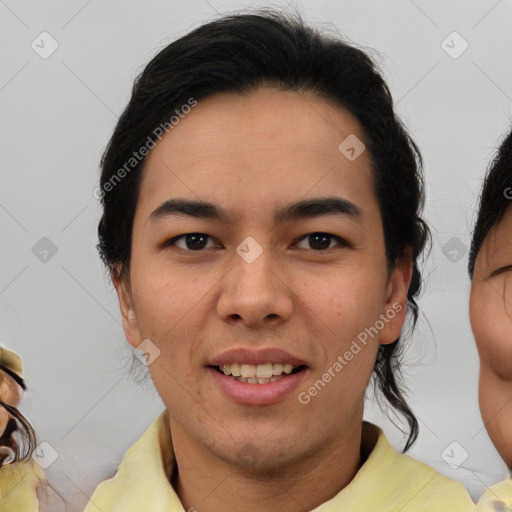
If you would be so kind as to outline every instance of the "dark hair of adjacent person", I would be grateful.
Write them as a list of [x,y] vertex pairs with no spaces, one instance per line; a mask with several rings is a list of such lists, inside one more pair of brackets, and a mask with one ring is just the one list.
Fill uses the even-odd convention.
[[[198,101],[216,93],[245,94],[265,85],[284,91],[312,92],[329,102],[346,109],[357,119],[364,132],[366,146],[372,158],[374,186],[383,223],[388,271],[410,247],[413,261],[412,281],[408,293],[408,302],[415,324],[419,314],[415,298],[419,293],[422,279],[417,260],[430,238],[429,229],[420,216],[423,208],[424,196],[421,154],[394,112],[392,97],[388,88],[372,59],[363,51],[337,37],[327,36],[304,24],[299,15],[288,15],[265,10],[254,13],[226,16],[203,25],[165,47],[152,59],[135,81],[130,101],[121,115],[102,158],[100,185],[102,189],[131,156],[149,140],[157,142],[154,131],[192,98]],[[144,161],[143,160],[101,198],[103,213],[98,229],[100,255],[108,270],[122,276],[127,275],[130,261],[132,227]],[[381,346],[374,370],[375,384],[394,408],[404,416],[409,426],[409,434],[404,452],[412,445],[418,435],[418,423],[403,395],[399,359],[401,345],[398,338],[395,342]]]
[[510,131],[501,144],[493,160],[490,165],[486,175],[479,200],[477,218],[473,233],[469,255],[468,271],[471,279],[473,278],[475,262],[479,252],[490,230],[500,222],[507,208],[511,205],[512,193],[512,131]]

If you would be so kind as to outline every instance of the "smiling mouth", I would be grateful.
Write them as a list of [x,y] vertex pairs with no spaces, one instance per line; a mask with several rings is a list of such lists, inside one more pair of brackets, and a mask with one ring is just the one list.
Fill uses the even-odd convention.
[[272,363],[268,362],[263,364],[258,365],[238,363],[226,364],[219,366],[210,366],[215,370],[225,376],[230,377],[240,382],[251,384],[266,384],[283,379],[290,375],[300,372],[308,367],[305,365],[295,366],[291,364]]

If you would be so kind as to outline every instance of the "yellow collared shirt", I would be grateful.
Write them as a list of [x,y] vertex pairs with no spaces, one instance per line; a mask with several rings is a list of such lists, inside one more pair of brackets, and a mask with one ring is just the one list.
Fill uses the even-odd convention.
[[39,502],[37,497],[36,490],[40,483],[45,481],[44,473],[40,466],[32,461],[4,466],[0,468],[0,512],[39,512]]
[[[474,511],[475,506],[466,489],[461,483],[453,481],[426,465],[403,454],[396,454],[380,428],[364,421],[363,426],[363,446],[369,437],[375,437],[376,443],[353,480],[333,498],[314,509],[314,512],[451,512]],[[151,425],[142,436],[126,453],[115,476],[103,482],[98,486],[84,512],[185,512],[183,507],[169,480],[164,468],[174,468],[175,460],[166,422],[166,410]]]
[[507,512],[512,511],[512,478],[509,478],[490,487],[485,491],[478,502],[477,509],[480,512]]

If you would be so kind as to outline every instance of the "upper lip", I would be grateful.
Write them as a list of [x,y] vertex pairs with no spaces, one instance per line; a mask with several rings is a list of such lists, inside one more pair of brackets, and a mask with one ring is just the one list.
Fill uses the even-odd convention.
[[294,366],[300,366],[308,364],[302,359],[278,348],[251,349],[241,348],[235,348],[226,351],[210,359],[207,364],[211,366],[220,366],[226,364],[232,364],[236,363],[257,365],[261,364],[270,363],[292,364]]

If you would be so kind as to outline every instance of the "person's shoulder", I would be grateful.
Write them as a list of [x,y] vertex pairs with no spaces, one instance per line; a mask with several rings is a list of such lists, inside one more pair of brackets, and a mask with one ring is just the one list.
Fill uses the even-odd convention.
[[117,470],[116,474],[112,477],[98,484],[89,503],[84,512],[95,512],[100,509],[110,510],[126,491],[128,489],[134,490],[132,486],[132,481],[134,477],[133,467],[137,465],[144,468],[143,460],[147,457],[148,451],[151,452],[156,441],[158,439],[156,431],[161,417],[159,415],[151,424],[141,436],[127,449]]
[[156,418],[142,435],[126,452],[115,475],[111,478],[100,483],[96,488],[84,512],[142,511],[151,510],[155,512],[162,510],[181,510],[176,508],[179,503],[165,472],[163,463],[162,440],[162,434],[167,416],[166,410]]
[[462,483],[452,480],[426,464],[413,458],[406,454],[395,452],[383,432],[379,427],[365,422],[365,427],[376,439],[374,447],[360,471],[367,482],[372,481],[371,487],[382,497],[382,503],[389,503],[389,511],[399,503],[402,511],[441,511],[446,510],[452,512],[474,510],[475,506],[466,488]]
[[19,462],[11,465],[7,465],[0,468],[0,512],[11,512],[15,510],[30,512],[31,511],[37,512],[39,509],[39,503],[36,492],[37,488],[45,481],[45,476],[41,467],[32,460],[25,462]]
[[497,483],[487,489],[480,498],[477,505],[477,510],[480,512],[495,512],[502,511],[500,512],[512,511],[512,478],[507,479]]

